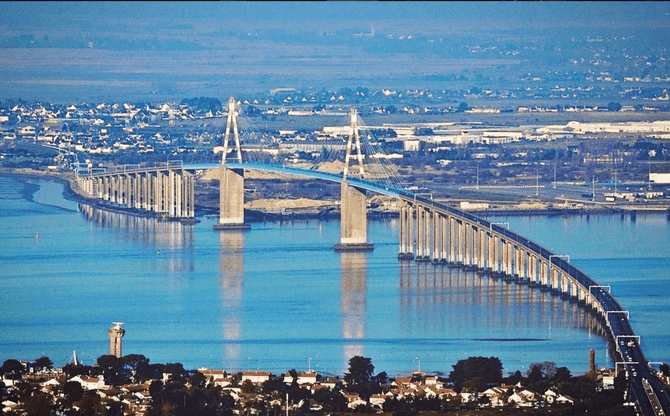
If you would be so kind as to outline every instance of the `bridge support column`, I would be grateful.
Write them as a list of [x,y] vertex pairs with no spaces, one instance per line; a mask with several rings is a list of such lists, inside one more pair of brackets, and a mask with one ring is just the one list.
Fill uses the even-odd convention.
[[244,171],[241,169],[230,169],[223,166],[218,169],[217,175],[220,185],[220,209],[219,222],[212,227],[216,230],[243,230],[250,229],[250,226],[244,222]]
[[530,253],[528,253],[528,276],[529,282],[532,286],[536,283],[537,279],[536,265],[537,259],[535,255]]
[[487,268],[490,273],[494,273],[498,271],[494,269],[494,267],[496,258],[495,254],[496,242],[496,236],[491,233],[487,231],[487,247],[488,251]]
[[115,175],[113,175],[110,179],[110,202],[114,204],[118,204],[119,203],[121,194],[119,177]]
[[574,299],[577,299],[577,282],[575,279],[571,278],[570,279],[569,281],[570,285],[570,297]]
[[447,263],[449,260],[448,255],[449,257],[449,221],[447,216],[440,214],[440,220],[439,218],[441,230],[441,250],[440,259],[442,263]]
[[142,179],[140,173],[134,173],[132,176],[132,203],[133,201],[132,207],[135,209],[142,209],[141,203],[142,197],[141,191]]
[[427,219],[426,220],[427,213],[425,207],[418,205],[416,211],[416,239],[417,243],[416,250],[416,261],[423,261],[427,258],[426,247],[425,232]]
[[558,291],[559,289],[558,282],[559,274],[559,270],[551,265],[550,269],[551,271],[550,275],[551,279],[550,284],[552,291]]
[[453,217],[449,217],[449,238],[449,264],[457,264],[458,260],[457,256],[458,250],[458,225],[457,220]]
[[569,294],[568,289],[568,282],[569,280],[567,276],[564,272],[561,272],[561,291],[563,295],[567,295]]
[[140,207],[142,210],[149,211],[150,209],[149,201],[150,177],[149,173],[145,172],[145,173],[140,174],[140,189],[141,197]]
[[170,197],[169,201],[170,211],[170,218],[175,218],[180,211],[181,199],[181,177],[178,173],[171,169],[169,176],[169,181]]
[[432,233],[432,259],[433,263],[439,263],[441,255],[441,240],[442,242],[440,225],[441,227],[440,215],[437,211],[433,211],[432,216],[432,221],[431,225]]
[[508,245],[507,241],[501,239],[500,243],[501,249],[501,273],[504,275],[508,275],[510,274],[509,265],[509,256]]
[[341,234],[340,243],[334,246],[334,251],[368,251],[373,250],[374,245],[367,243],[367,201],[365,191],[356,188],[343,181],[341,185]]
[[548,284],[549,263],[548,263],[544,261],[540,260],[540,282],[541,286],[546,287],[550,287]]
[[466,246],[465,237],[465,224],[461,221],[457,221],[458,235],[457,259],[458,265],[465,265],[465,250]]
[[130,193],[130,179],[129,175],[125,174],[119,176],[121,193],[119,204],[127,208],[130,207],[129,201]]
[[431,246],[432,240],[431,242],[432,220],[433,212],[426,207],[424,207],[424,235],[423,239],[424,243],[424,261],[430,261],[432,258]]
[[462,230],[464,237],[464,245],[463,243],[464,252],[463,261],[465,268],[470,268],[472,265],[472,253],[473,237],[471,224],[464,222],[462,226]]
[[524,251],[521,246],[517,244],[514,246],[515,256],[515,274],[517,278],[523,280],[525,271],[524,264]]
[[162,171],[155,171],[151,176],[151,181],[152,205],[151,207],[152,211],[158,214],[162,212]]
[[486,270],[487,266],[487,244],[489,243],[487,238],[487,234],[484,229],[480,228],[479,231],[479,239],[480,243],[479,250],[479,268],[482,270]]
[[111,177],[109,176],[104,176],[102,179],[102,199],[107,202],[111,202]]
[[195,178],[193,173],[185,170],[182,173],[182,191],[183,199],[181,215],[182,218],[188,218],[190,219],[195,218]]
[[399,244],[400,249],[399,251],[398,258],[402,260],[410,260],[414,258],[413,249],[413,209],[409,204],[403,203],[401,207],[399,221],[400,221]]
[[480,248],[479,229],[471,224],[470,226],[472,237],[472,262],[471,266],[475,269],[479,269],[480,261]]

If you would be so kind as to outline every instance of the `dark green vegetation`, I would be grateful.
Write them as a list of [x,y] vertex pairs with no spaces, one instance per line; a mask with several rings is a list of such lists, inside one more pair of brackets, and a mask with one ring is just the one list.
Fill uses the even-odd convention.
[[[400,379],[389,379],[384,372],[374,374],[375,368],[370,358],[356,356],[349,359],[349,367],[342,381],[336,380],[335,387],[315,390],[297,384],[297,370],[288,371],[293,381],[287,384],[282,376],[270,375],[270,379],[259,385],[242,380],[242,373],[230,374],[231,384],[224,388],[215,385],[200,372],[186,369],[180,364],[151,364],[143,355],[130,355],[118,358],[106,354],[98,358],[95,366],[69,364],[63,367],[61,376],[56,373],[52,394],[40,390],[38,383],[49,378],[48,374],[28,376],[9,388],[0,382],[0,401],[14,401],[29,415],[87,415],[116,416],[128,412],[127,405],[112,398],[123,395],[123,391],[140,391],[136,386],[147,385],[151,398],[146,414],[150,416],[177,415],[232,415],[236,412],[245,414],[280,415],[285,412],[283,399],[287,398],[293,414],[307,415],[382,412],[395,415],[466,414],[488,414],[490,399],[484,392],[490,387],[504,385],[511,387],[502,394],[503,401],[522,388],[542,394],[550,389],[561,395],[569,396],[576,402],[570,406],[543,403],[527,409],[516,408],[513,403],[491,410],[498,414],[572,415],[586,413],[600,415],[633,415],[633,408],[622,406],[626,381],[623,374],[616,378],[613,389],[601,390],[594,374],[574,377],[566,367],[557,368],[553,362],[533,363],[525,376],[519,370],[507,378],[502,376],[502,364],[498,358],[472,357],[457,362],[448,377],[437,379],[458,392],[475,393],[475,400],[463,403],[459,396],[441,398],[418,394],[398,398],[389,395],[380,409],[375,409],[369,398],[378,393],[397,392]],[[52,365],[48,357],[41,357],[33,362],[23,363],[12,359],[6,360],[0,369],[0,377],[18,381],[31,370],[50,370]],[[107,387],[103,398],[93,390],[85,390],[79,382],[71,379],[76,376],[84,377],[103,374]],[[345,395],[356,394],[363,401],[352,410],[348,407]],[[428,378],[423,373],[414,373],[405,383],[424,384]],[[4,414],[12,416],[24,413],[15,408]],[[317,375],[317,384],[325,380]]]

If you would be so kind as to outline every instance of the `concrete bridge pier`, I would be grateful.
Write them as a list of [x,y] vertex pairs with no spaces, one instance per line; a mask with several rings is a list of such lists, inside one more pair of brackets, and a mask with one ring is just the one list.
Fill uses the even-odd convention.
[[375,247],[367,242],[367,201],[365,191],[354,187],[343,181],[341,185],[341,236],[340,243],[333,246],[335,251],[370,251]]
[[548,264],[546,261],[540,260],[540,285],[545,288],[550,287],[548,284],[549,262]]
[[458,230],[458,225],[457,220],[453,217],[449,217],[448,224],[450,238],[449,241],[449,258],[448,260],[449,264],[454,265],[458,264],[458,243],[459,239]]
[[479,233],[479,252],[478,256],[479,258],[479,262],[478,266],[480,270],[487,270],[487,246],[488,242],[486,230],[479,228],[478,235]]
[[244,222],[244,169],[232,169],[222,166],[213,172],[215,177],[219,180],[220,186],[220,209],[219,222],[213,226],[214,230],[245,230],[250,229],[250,225]]
[[466,222],[463,222],[461,231],[463,236],[463,243],[462,247],[463,249],[463,265],[465,269],[470,269],[472,265],[472,248],[473,244],[472,233],[472,228],[470,224]]
[[401,206],[399,222],[400,220],[399,243],[399,251],[398,258],[402,260],[410,260],[414,259],[413,248],[413,209],[409,204],[405,203]]
[[439,218],[441,232],[440,236],[441,238],[441,242],[440,259],[441,263],[448,263],[449,259],[449,234],[449,218],[445,215],[440,215]]
[[537,259],[535,255],[531,253],[527,253],[528,257],[527,259],[528,263],[528,276],[529,282],[531,286],[535,285],[537,282],[537,274],[536,269]]
[[509,243],[505,240],[501,240],[501,264],[502,268],[501,273],[506,276],[509,276],[511,272],[511,261],[510,256]]
[[560,290],[559,285],[559,269],[553,266],[551,266],[551,272],[550,277],[551,275],[550,287],[552,291],[552,293],[556,293]]
[[432,236],[432,261],[436,264],[440,263],[442,255],[442,247],[441,245],[443,240],[442,237],[443,230],[441,228],[441,215],[437,211],[433,211],[432,219],[432,223],[431,227],[433,231]]
[[487,246],[488,251],[487,256],[487,269],[489,273],[493,274],[497,273],[497,262],[496,264],[497,259],[496,254],[497,242],[497,237],[490,232],[487,232],[487,240],[488,248]]
[[[421,221],[420,234],[420,238],[421,244],[423,248],[421,258],[417,257],[417,261],[430,261],[432,257],[431,252],[431,238],[430,240],[432,222],[431,220],[432,212],[426,207],[422,207],[421,211],[422,213],[420,220]],[[417,252],[418,255],[418,249]]]

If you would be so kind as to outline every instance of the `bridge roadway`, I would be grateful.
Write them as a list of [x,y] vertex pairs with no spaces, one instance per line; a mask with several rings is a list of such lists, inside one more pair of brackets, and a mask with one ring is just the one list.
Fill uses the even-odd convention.
[[[454,229],[452,225],[443,225],[441,233],[451,233],[449,238],[461,240],[449,255],[442,246],[443,255],[438,255],[437,247],[433,247],[432,254],[427,247],[423,257],[417,255],[416,260],[432,259],[434,263],[443,262],[474,268],[509,277],[531,284],[539,283],[540,287],[580,302],[598,312],[607,325],[613,343],[622,360],[616,363],[616,371],[625,371],[629,386],[629,401],[635,403],[640,415],[667,415],[670,408],[670,399],[667,390],[655,376],[642,351],[639,336],[635,335],[629,321],[629,316],[608,290],[569,263],[565,258],[550,251],[497,223],[493,223],[471,214],[432,200],[428,193],[419,194],[391,185],[349,176],[346,181],[350,186],[376,193],[398,198],[415,211],[410,210],[408,217],[417,219],[429,211],[434,218],[447,218],[447,222],[458,223]],[[229,169],[261,171],[314,178],[339,183],[343,183],[343,175],[315,170],[288,166],[257,163],[236,163],[228,162],[225,166]],[[221,168],[222,164],[186,164],[173,167],[193,173]],[[153,168],[120,169],[119,174],[150,172]],[[484,238],[490,247],[489,252],[495,250],[497,254],[484,254]],[[532,276],[539,274],[542,281],[535,283]],[[416,231],[420,241],[422,232],[419,224]],[[409,253],[403,252],[402,234],[400,258]],[[427,233],[422,244],[430,245]],[[461,249],[461,254],[454,255],[453,251]],[[408,245],[410,253],[413,257],[412,246]],[[414,233],[409,225],[410,238]],[[437,237],[437,228],[431,231]],[[512,249],[516,252],[516,257],[511,254]],[[482,250],[478,252],[480,241]]]

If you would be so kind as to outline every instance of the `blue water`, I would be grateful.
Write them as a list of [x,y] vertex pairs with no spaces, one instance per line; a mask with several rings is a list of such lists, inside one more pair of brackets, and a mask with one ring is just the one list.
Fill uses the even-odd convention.
[[[154,363],[182,362],[186,368],[221,368],[231,371],[261,369],[278,375],[291,369],[343,374],[352,355],[370,356],[376,372],[385,371],[392,376],[418,370],[448,374],[457,361],[471,356],[499,356],[506,371],[526,370],[531,363],[549,360],[578,374],[588,370],[589,349],[594,348],[598,365],[613,366],[606,343],[589,315],[575,304],[523,285],[506,283],[472,272],[424,263],[398,261],[397,221],[370,221],[368,239],[376,248],[368,253],[335,253],[331,247],[339,241],[339,221],[298,221],[286,223],[253,223],[250,232],[214,232],[215,218],[204,218],[194,226],[99,211],[62,198],[63,185],[45,180],[26,181],[0,175],[0,362],[10,358],[33,360],[45,354],[59,367],[71,359],[73,351],[88,365],[109,352],[107,331],[115,320],[124,322],[123,354],[143,354]],[[560,254],[570,254],[571,262],[602,284],[609,285],[620,303],[628,309],[648,360],[670,362],[668,320],[670,248],[670,226],[664,215],[638,215],[635,223],[617,216],[503,218],[516,231]]]

